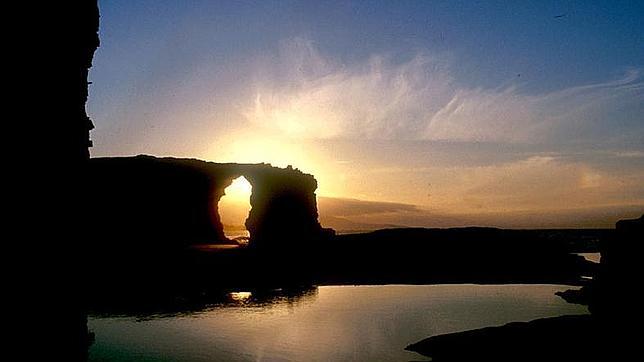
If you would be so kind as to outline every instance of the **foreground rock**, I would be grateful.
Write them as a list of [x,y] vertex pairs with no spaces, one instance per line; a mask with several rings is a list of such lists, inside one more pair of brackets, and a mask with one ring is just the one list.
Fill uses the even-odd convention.
[[500,327],[491,327],[456,333],[434,336],[408,346],[407,350],[416,352],[432,357],[432,361],[465,361],[469,360],[494,361],[556,360],[569,360],[571,356],[586,359],[597,353],[591,348],[583,348],[588,342],[592,347],[597,335],[597,330],[590,316],[566,316],[564,317],[541,319],[530,322],[524,322],[510,323]]
[[537,320],[525,323],[512,323],[499,327],[493,327],[430,337],[405,348],[432,357],[433,361],[488,360],[503,361],[596,361],[628,360],[639,353],[640,339],[636,324],[630,322],[639,316],[639,298],[636,286],[641,279],[637,261],[641,258],[641,245],[644,238],[644,215],[638,219],[620,221],[610,238],[603,240],[601,250],[602,255],[599,273],[594,281],[579,293],[573,292],[561,294],[567,300],[588,304],[592,315],[584,316],[567,316]]
[[457,333],[434,336],[408,346],[407,350],[414,351],[431,357],[433,361],[582,361],[596,360],[602,354],[598,349],[601,331],[591,316],[566,316],[562,317],[541,319],[529,322],[522,322],[512,323],[499,327],[491,327]]

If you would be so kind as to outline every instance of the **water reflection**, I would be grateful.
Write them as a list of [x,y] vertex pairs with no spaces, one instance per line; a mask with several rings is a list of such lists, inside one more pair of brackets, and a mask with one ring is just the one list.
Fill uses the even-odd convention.
[[231,292],[230,294],[229,292],[229,296],[233,301],[240,302],[245,302],[249,300],[252,295],[252,292]]
[[219,300],[211,300],[201,308],[172,315],[155,315],[149,318],[127,317],[91,317],[88,325],[96,334],[96,341],[90,349],[90,360],[166,360],[199,361],[224,360],[228,361],[299,360],[315,361],[368,360],[390,361],[423,360],[420,355],[404,350],[404,346],[433,335],[558,315],[588,313],[585,307],[566,303],[553,294],[569,287],[553,285],[423,285],[417,286],[387,285],[383,286],[330,286],[281,290],[230,290],[222,293]]
[[132,299],[116,304],[109,304],[109,306],[95,305],[90,314],[97,318],[124,317],[133,317],[139,320],[148,320],[158,318],[170,318],[180,316],[188,316],[207,312],[214,309],[239,307],[250,308],[268,308],[272,306],[284,305],[295,306],[315,299],[318,293],[318,288],[313,286],[302,286],[289,288],[267,289],[228,290],[223,289],[219,290],[190,291],[190,293],[177,293],[159,296],[149,299]]
[[594,252],[590,253],[576,253],[579,255],[583,257],[588,261],[595,263],[600,263],[601,259],[601,254],[598,252]]
[[281,288],[277,289],[259,289],[240,291],[231,291],[226,294],[226,300],[211,304],[204,309],[209,310],[214,308],[231,307],[264,308],[280,305],[284,305],[295,306],[300,304],[314,301],[318,294],[318,288],[313,286],[294,288],[285,289]]

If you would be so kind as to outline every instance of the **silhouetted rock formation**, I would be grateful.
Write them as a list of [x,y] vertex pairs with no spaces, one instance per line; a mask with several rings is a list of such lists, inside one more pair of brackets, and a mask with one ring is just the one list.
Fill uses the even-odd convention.
[[313,176],[292,168],[280,169],[262,164],[260,165],[239,165],[236,177],[240,175],[245,176],[252,186],[252,193],[250,199],[251,209],[246,224],[251,236],[250,245],[256,248],[265,249],[286,249],[290,250],[303,248],[307,242],[318,241],[322,238],[333,235],[333,231],[329,229],[322,229],[318,221],[317,202],[315,192],[318,183]]
[[75,111],[78,112],[76,117],[71,118],[69,123],[64,125],[70,128],[65,134],[72,138],[69,143],[65,143],[73,148],[78,158],[83,159],[89,158],[89,154],[88,147],[91,147],[91,142],[89,136],[89,131],[95,127],[86,113],[86,106],[88,95],[88,74],[91,67],[94,54],[99,45],[99,38],[98,34],[99,26],[99,13],[97,1],[83,1],[78,6],[78,20],[81,28],[78,34],[80,43],[78,55],[79,69],[80,72],[78,80],[78,94],[81,96],[77,98]]
[[579,290],[570,290],[557,294],[568,302],[588,305],[593,314],[599,317],[604,317],[608,320],[618,320],[623,319],[615,315],[624,310],[628,311],[635,308],[634,302],[637,298],[617,298],[615,297],[629,292],[633,286],[641,281],[641,274],[640,269],[636,267],[642,254],[642,240],[644,240],[644,214],[639,219],[623,220],[616,223],[616,227],[607,237],[603,238],[600,247],[601,257],[598,270],[592,281]]
[[569,291],[560,295],[567,300],[589,305],[591,316],[568,316],[536,320],[528,323],[512,323],[499,327],[493,327],[430,337],[406,348],[431,357],[433,361],[492,360],[510,361],[519,360],[541,361],[546,360],[582,361],[601,360],[628,360],[639,351],[640,339],[631,321],[640,313],[638,286],[641,281],[641,273],[638,268],[644,237],[644,215],[638,219],[618,221],[614,232],[601,241],[601,259],[599,272],[593,281],[578,291]]
[[616,225],[615,233],[601,244],[601,256],[599,273],[592,284],[587,288],[589,295],[589,308],[594,314],[610,321],[624,320],[639,304],[640,297],[634,295],[633,288],[641,282],[642,273],[640,268],[644,241],[644,214],[637,219],[619,221]]
[[[92,266],[92,281],[87,288],[93,301],[111,301],[115,303],[174,295],[183,297],[201,293],[206,289],[236,288],[274,285],[280,287],[311,283],[305,264],[311,256],[314,245],[324,244],[333,234],[332,230],[322,228],[318,222],[315,190],[318,184],[312,176],[291,168],[280,169],[267,164],[220,164],[192,159],[162,158],[147,156],[94,158],[89,161],[89,173],[93,182],[90,233],[87,238]],[[213,253],[189,247],[206,243],[227,243],[217,207],[226,187],[242,174],[253,186],[250,202],[252,208],[246,223],[251,236],[248,248]]]
[[[56,291],[62,294],[75,296],[66,307],[71,309],[72,316],[61,324],[70,323],[72,326],[72,352],[57,354],[52,352],[49,357],[64,360],[87,360],[87,347],[92,343],[93,335],[87,328],[86,300],[81,287],[85,281],[85,276],[87,249],[82,246],[87,230],[87,211],[89,207],[86,196],[88,188],[87,162],[91,145],[89,132],[94,126],[87,114],[86,109],[88,94],[88,76],[95,52],[99,45],[99,9],[97,0],[75,2],[73,11],[75,15],[73,20],[78,27],[74,35],[78,40],[76,59],[72,64],[78,67],[78,77],[70,77],[55,85],[58,89],[75,90],[71,92],[62,92],[54,97],[59,97],[60,102],[53,106],[54,111],[48,114],[48,118],[54,119],[61,137],[55,140],[61,152],[56,159],[58,170],[63,176],[52,184],[60,197],[50,204],[60,205],[57,215],[47,216],[55,227],[51,228],[40,226],[52,233],[46,237],[60,240],[65,238],[66,245],[59,248],[64,260],[57,259],[59,264],[55,269],[63,272],[66,280],[62,283],[69,283],[69,290],[61,288]],[[58,331],[65,330],[65,326],[57,325]],[[74,53],[67,55],[71,60]]]
[[[438,229],[387,229],[370,233],[333,236],[332,230],[323,229],[318,222],[315,192],[317,184],[313,177],[291,168],[281,169],[265,164],[220,164],[192,159],[138,157],[92,158],[89,164],[94,187],[92,194],[91,233],[88,237],[97,284],[93,289],[103,299],[119,293],[110,293],[116,289],[152,296],[171,290],[178,293],[198,293],[204,286],[217,288],[317,284],[443,283],[449,282],[502,283],[534,283],[541,282],[578,284],[591,266],[584,258],[571,254],[573,247],[566,241],[571,232],[554,232],[484,228]],[[215,252],[187,247],[195,244],[226,242],[217,208],[218,201],[235,178],[243,175],[252,184],[251,209],[246,225],[251,234],[250,248]]]
[[603,355],[595,347],[600,338],[600,332],[590,316],[563,316],[565,317],[548,318],[527,322],[520,322],[510,323],[500,327],[491,327],[449,334],[434,336],[408,346],[407,350],[414,351],[431,357],[433,361],[439,362],[446,361],[587,361],[602,360]]
[[226,188],[236,178],[243,175],[253,186],[250,202],[252,208],[246,222],[251,238],[249,245],[257,249],[278,250],[293,250],[329,234],[319,225],[315,192],[318,183],[312,176],[290,168],[282,169],[266,164],[220,164],[192,159],[158,158],[147,156],[136,157],[96,158],[90,160],[90,173],[94,186],[92,201],[94,205],[91,240],[104,242],[105,247],[123,246],[131,250],[142,247],[162,249],[173,248],[199,243],[213,243],[226,241],[217,206]]
[[322,260],[333,260],[333,267],[323,264],[316,269],[321,272],[318,280],[335,283],[462,283],[560,283],[581,284],[581,275],[587,275],[593,267],[592,263],[585,261],[583,257],[572,254],[572,248],[564,238],[557,238],[552,235],[568,235],[557,231],[553,234],[538,230],[512,230],[470,227],[466,228],[440,229],[408,228],[379,230],[371,233],[338,235],[327,245],[316,252]]

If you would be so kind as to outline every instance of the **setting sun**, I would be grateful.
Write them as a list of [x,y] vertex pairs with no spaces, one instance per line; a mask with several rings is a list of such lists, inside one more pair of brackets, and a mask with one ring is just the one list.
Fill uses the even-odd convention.
[[252,187],[248,180],[243,176],[239,176],[238,178],[234,179],[230,185],[224,191],[225,193],[220,200],[218,204],[218,211],[223,224],[224,234],[229,238],[233,239],[239,237],[247,237],[250,235],[245,226],[245,222],[249,214],[251,207],[250,202],[250,198],[252,191]]
[[234,180],[233,180],[232,184],[225,189],[225,195],[232,199],[238,200],[242,200],[247,202],[250,195],[252,191],[252,186],[244,176],[240,176]]

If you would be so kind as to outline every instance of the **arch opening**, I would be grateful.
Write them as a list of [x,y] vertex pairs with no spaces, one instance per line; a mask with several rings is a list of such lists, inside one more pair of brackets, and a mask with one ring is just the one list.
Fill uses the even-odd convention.
[[224,194],[221,198],[218,204],[219,215],[222,223],[225,237],[231,240],[236,241],[243,246],[249,242],[250,234],[245,225],[245,222],[249,215],[251,207],[250,202],[250,198],[252,191],[252,187],[248,180],[243,176],[239,176],[224,190]]

